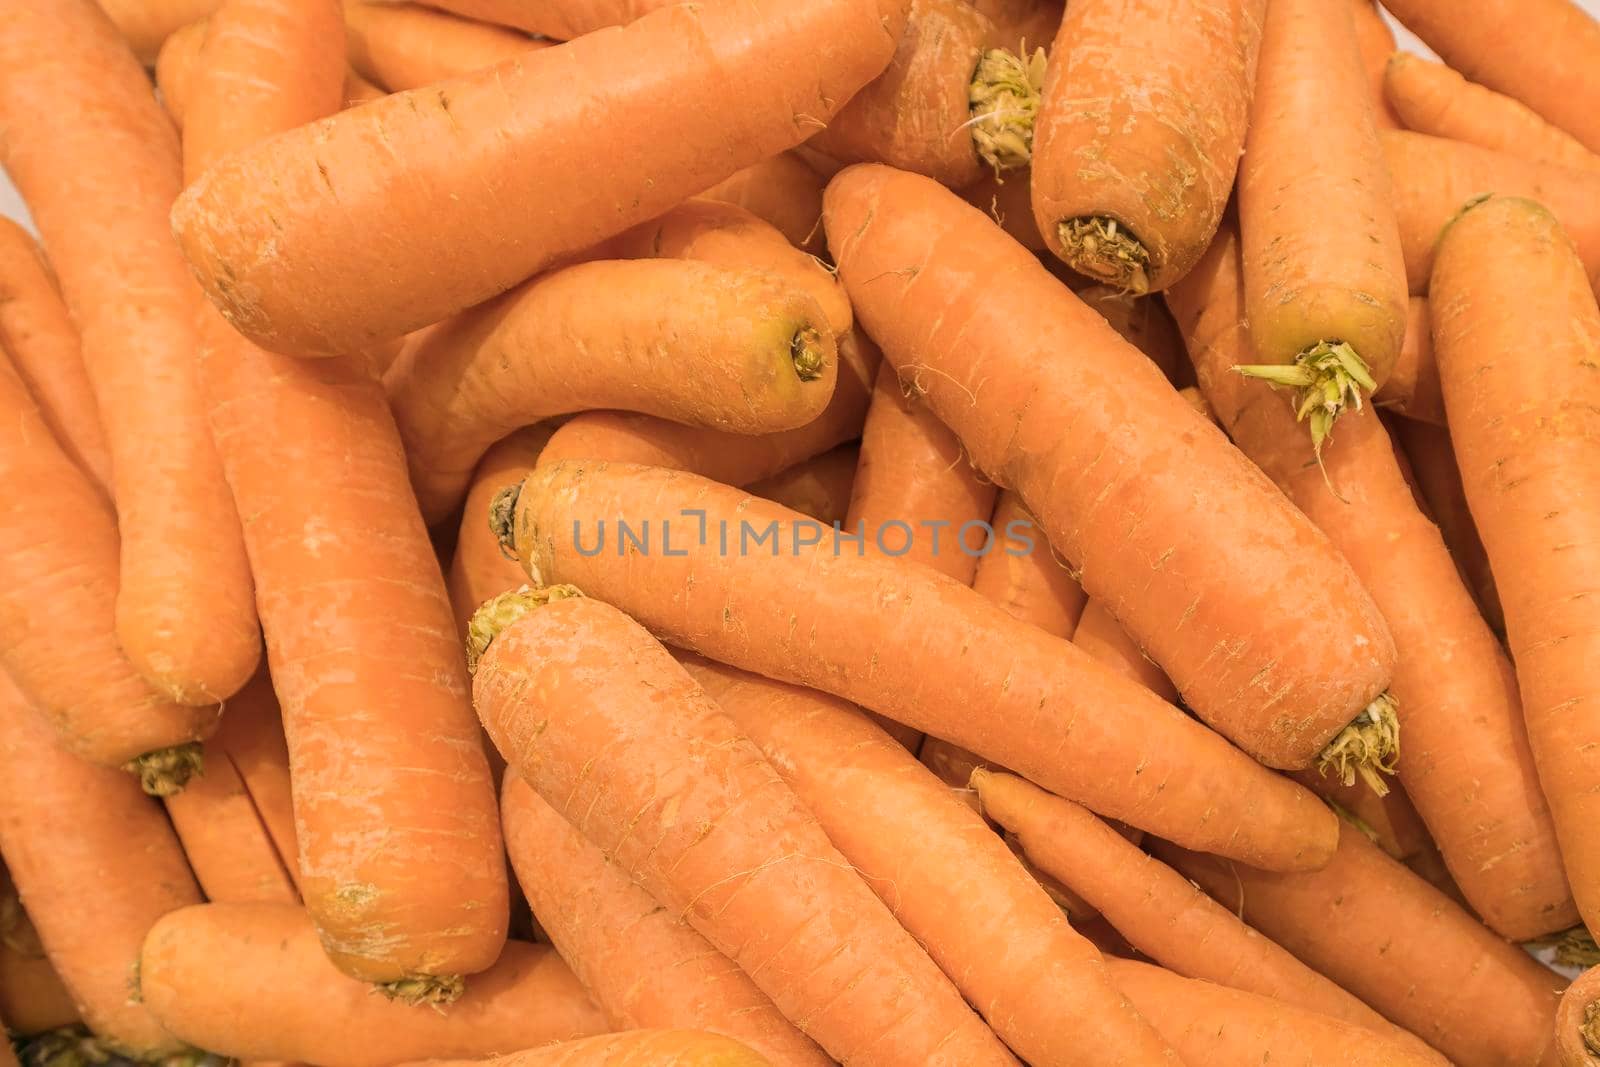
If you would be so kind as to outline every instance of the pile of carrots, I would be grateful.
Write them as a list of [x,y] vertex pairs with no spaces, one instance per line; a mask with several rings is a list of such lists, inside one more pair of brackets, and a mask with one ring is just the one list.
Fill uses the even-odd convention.
[[38,234],[0,220],[0,1013],[0,1066],[86,1063],[684,1067],[1600,1067],[1600,94],[1600,25],[1569,0],[1384,0],[1442,62],[1401,53],[1373,0],[111,0],[107,0],[0,0],[0,159]]

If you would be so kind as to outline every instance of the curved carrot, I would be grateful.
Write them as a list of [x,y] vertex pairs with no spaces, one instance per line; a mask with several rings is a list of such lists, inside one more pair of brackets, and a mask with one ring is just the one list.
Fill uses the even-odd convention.
[[[735,962],[801,1031],[846,1065],[1014,1064],[1010,1055],[832,845],[812,815],[729,719],[644,629],[619,611],[563,585],[536,592],[527,588],[491,602],[474,619],[475,699],[481,719],[511,768],[639,884]],[[639,716],[640,700],[649,703],[651,715]]]
[[[542,269],[657,214],[742,168],[800,142],[888,63],[904,12],[891,0],[753,0],[749,5],[668,7],[630,24],[432,87],[402,93],[293,131],[222,162],[186,190],[172,212],[172,226],[200,281],[236,327],[266,348],[309,354],[357,351],[501,294]],[[594,123],[597,87],[605,86],[608,120]],[[731,108],[724,96],[733,83],[747,87]],[[640,56],[663,77],[639,77]],[[269,239],[276,254],[263,258],[254,251]],[[717,65],[719,78],[704,78],[707,63]]]
[[221,5],[222,0],[100,0],[99,4],[136,56],[146,64],[154,62],[159,51],[170,37],[209,15]]
[[[538,468],[502,509],[501,538],[545,582],[570,582],[625,610],[670,641],[734,666],[833,693],[908,726],[955,742],[1107,815],[1266,866],[1315,867],[1327,858],[1335,819],[1312,795],[1261,768],[1216,735],[1062,641],[1017,620],[944,574],[869,555],[845,542],[804,545],[812,530],[794,513],[691,474],[620,464],[564,462]],[[618,557],[618,522],[638,534],[649,525],[655,548]],[[611,530],[595,552],[600,517]]]
[[1148,659],[1138,645],[1100,600],[1091,600],[1086,603],[1072,636],[1072,643],[1105,666],[1125,676],[1168,703],[1177,703],[1178,691],[1158,665]]
[[1431,300],[1433,334],[1453,440],[1469,505],[1495,573],[1505,612],[1509,648],[1515,661],[1529,737],[1561,846],[1568,879],[1587,926],[1600,929],[1600,839],[1592,832],[1600,811],[1600,746],[1600,691],[1592,665],[1600,662],[1600,610],[1590,603],[1600,569],[1600,544],[1592,534],[1600,522],[1600,497],[1587,476],[1597,440],[1591,413],[1600,402],[1600,310],[1571,244],[1550,212],[1532,201],[1495,197],[1469,208],[1448,227],[1441,241]]
[[785,469],[777,474],[749,485],[750,492],[829,525],[844,521],[848,511],[859,459],[859,449],[854,445],[844,445]]
[[1231,191],[1245,137],[1267,4],[1262,0],[1175,0],[1161,5],[1125,0],[1083,0],[1068,3],[1055,42],[1036,122],[1031,188],[1034,217],[1051,250],[1079,273],[1137,295],[1165,288],[1193,267],[1215,231]]
[[1423,297],[1412,297],[1409,302],[1403,344],[1389,378],[1373,395],[1373,402],[1379,407],[1410,419],[1441,426],[1446,422],[1437,365],[1433,354],[1427,300]]
[[[1273,767],[1304,767],[1386,687],[1394,649],[1376,608],[1339,555],[1225,438],[1173,390],[1157,369],[981,214],[928,180],[866,165],[839,175],[826,191],[824,220],[858,318],[939,417],[956,432],[976,466],[1000,485],[1016,490],[1092,596],[1100,599],[1167,672],[1197,714]],[[1305,612],[1297,588],[1322,589],[1317,613]]]
[[1379,10],[1377,0],[1344,0],[1351,11],[1363,66],[1366,73],[1375,126],[1378,130],[1402,128],[1402,123],[1385,94],[1385,69],[1396,48],[1395,37]]
[[505,555],[490,525],[490,504],[497,493],[525,478],[537,463],[541,450],[557,430],[550,423],[542,423],[515,431],[491,447],[478,464],[464,506],[456,544],[446,582],[460,637],[465,641],[471,617],[487,599],[519,587],[526,579],[519,565]]
[[82,336],[82,354],[99,405],[112,455],[121,549],[116,631],[127,657],[153,684],[179,702],[214,705],[246,683],[260,658],[260,639],[240,527],[206,425],[194,363],[199,299],[169,231],[167,213],[181,180],[177,139],[142,70],[92,0],[43,4],[8,2],[0,46],[0,158],[29,205]]
[[345,33],[351,66],[361,75],[392,93],[438,83],[521,57],[552,42],[535,40],[522,33],[467,19],[411,3],[376,3],[353,0],[344,4]]
[[568,962],[616,1030],[646,1027],[689,1027],[725,1034],[759,1051],[780,1067],[824,1067],[833,1062],[781,1015],[774,1005],[729,958],[714,948],[677,915],[661,906],[516,775],[507,775],[502,792],[502,816],[509,855],[541,928]]
[[745,168],[701,193],[703,198],[735,204],[774,226],[796,247],[814,254],[823,253],[824,247],[821,220],[822,191],[825,183],[821,176],[793,152],[782,152]]
[[81,1021],[77,1006],[46,954],[36,931],[7,875],[4,898],[0,898],[0,1018],[9,1034],[28,1036],[76,1024]]
[[589,261],[541,277],[436,329],[388,371],[386,383],[423,513],[431,522],[443,517],[463,496],[477,462],[492,443],[520,426],[586,408],[626,408],[711,428],[746,433],[772,432],[803,426],[824,409],[838,373],[835,341],[821,310],[812,296],[762,271],[730,270],[690,260]]
[[466,1061],[429,1061],[428,1067],[767,1067],[772,1062],[738,1041],[707,1032],[687,1030],[634,1030],[573,1041],[486,1060]]
[[208,900],[227,903],[256,901],[299,905],[300,899],[286,865],[294,863],[295,856],[281,857],[270,833],[220,739],[214,739],[203,746],[204,770],[180,793],[165,800],[166,809],[190,865]]
[[605,1031],[605,1022],[571,971],[550,947],[510,941],[494,966],[476,977],[461,998],[448,1006],[419,1009],[374,995],[370,985],[342,974],[326,957],[308,915],[302,908],[263,903],[211,904],[171,911],[151,928],[140,959],[140,988],[146,1008],[190,1044],[236,1059],[310,1062],[325,1067],[383,1067],[410,1059],[479,1058]]
[[608,27],[623,26],[669,4],[671,0],[546,0],[534,3],[523,0],[433,0],[432,6],[464,16],[506,26],[514,27],[559,41],[569,41]]
[[1592,968],[1575,980],[1563,994],[1556,1021],[1556,1048],[1561,1067],[1596,1067],[1600,1062],[1600,968]]

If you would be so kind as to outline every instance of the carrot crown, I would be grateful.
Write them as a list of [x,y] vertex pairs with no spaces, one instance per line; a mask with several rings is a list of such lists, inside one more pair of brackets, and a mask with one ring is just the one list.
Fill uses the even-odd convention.
[[1552,941],[1555,950],[1554,959],[1562,965],[1586,969],[1600,965],[1600,948],[1586,927],[1581,924],[1554,937]]
[[165,797],[174,795],[181,791],[192,777],[203,774],[203,751],[200,742],[189,742],[179,745],[146,753],[124,765],[123,769],[138,776],[144,792],[152,796]]
[[1025,60],[1026,50],[1024,41],[1019,54],[1005,49],[990,49],[982,55],[969,86],[968,98],[971,118],[967,124],[979,155],[997,173],[1030,164],[1035,121],[1041,97],[1047,57],[1041,47]]
[[497,595],[484,603],[474,614],[468,625],[467,654],[469,672],[475,673],[482,656],[495,638],[503,631],[534,609],[558,600],[584,595],[576,586],[559,584],[536,589],[526,584],[518,589]]
[[1080,273],[1135,295],[1144,295],[1150,291],[1150,254],[1144,244],[1118,220],[1107,216],[1087,216],[1062,220],[1057,226],[1057,236],[1065,262]]
[[374,988],[386,997],[410,1005],[429,1005],[439,1007],[450,1005],[464,993],[464,979],[458,975],[416,975],[377,984]]
[[521,483],[517,482],[500,490],[491,499],[488,519],[490,528],[496,538],[502,555],[509,560],[515,561],[519,559],[515,549],[514,536],[516,507],[520,497]]
[[1337,341],[1323,341],[1300,353],[1293,364],[1240,365],[1233,368],[1239,374],[1264,380],[1273,385],[1293,388],[1296,392],[1297,420],[1309,422],[1314,449],[1319,459],[1322,446],[1331,434],[1334,423],[1347,407],[1362,408],[1362,390],[1375,391],[1377,386],[1366,363],[1349,344]]
[[1386,691],[1374,700],[1324,748],[1317,761],[1317,770],[1325,776],[1332,769],[1346,786],[1353,784],[1358,775],[1379,797],[1387,795],[1389,789],[1382,776],[1394,774],[1399,750],[1399,725],[1396,700]]

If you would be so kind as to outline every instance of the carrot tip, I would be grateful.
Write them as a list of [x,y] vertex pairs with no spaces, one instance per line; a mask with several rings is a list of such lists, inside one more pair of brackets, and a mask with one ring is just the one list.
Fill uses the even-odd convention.
[[968,96],[971,119],[966,123],[979,155],[998,174],[1030,164],[1035,120],[1041,97],[1046,64],[1044,49],[1037,49],[1027,58],[1025,41],[1018,54],[1005,49],[989,49],[981,57],[970,84]]
[[178,745],[146,753],[125,764],[124,769],[137,775],[144,792],[154,797],[167,797],[179,793],[193,777],[204,773],[202,745],[198,742],[188,742]]
[[1324,748],[1317,761],[1317,770],[1325,776],[1331,768],[1346,786],[1352,785],[1358,775],[1379,796],[1386,796],[1389,790],[1382,776],[1394,774],[1400,746],[1397,702],[1387,691],[1376,698]]
[[1142,296],[1149,292],[1149,252],[1139,239],[1114,219],[1103,216],[1091,216],[1064,220],[1057,226],[1063,261],[1079,273],[1132,294]]
[[584,595],[576,586],[559,584],[536,589],[527,585],[491,598],[478,608],[468,624],[467,651],[469,673],[475,673],[480,659],[494,639],[503,631],[534,609],[558,600]]
[[376,984],[375,990],[391,1000],[395,1000],[408,1005],[427,1005],[435,1007],[444,1007],[456,1001],[464,991],[464,979],[460,976],[418,975]]
[[1363,408],[1363,391],[1372,392],[1378,387],[1366,363],[1349,343],[1321,341],[1300,353],[1293,364],[1240,365],[1233,368],[1237,373],[1296,390],[1297,419],[1308,422],[1315,451],[1319,461],[1322,446],[1331,435],[1335,422],[1347,407]]
[[790,349],[791,358],[796,374],[802,382],[813,381],[821,376],[826,365],[826,353],[820,333],[814,326],[805,326],[798,329],[791,340]]

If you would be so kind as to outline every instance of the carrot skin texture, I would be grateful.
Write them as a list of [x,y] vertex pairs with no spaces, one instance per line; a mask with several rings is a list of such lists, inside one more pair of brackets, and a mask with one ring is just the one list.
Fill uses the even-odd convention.
[[561,815],[516,775],[507,775],[502,791],[502,815],[508,852],[542,930],[571,965],[614,1029],[681,1027],[713,1031],[737,1039],[766,1056],[776,1067],[825,1067],[833,1061],[795,1028],[737,966],[685,923],[633,882]]
[[[370,985],[342,974],[327,958],[305,910],[280,904],[210,904],[173,911],[156,923],[145,942],[139,971],[146,1006],[188,1043],[240,1059],[313,1063],[328,1067],[381,1067],[410,1059],[478,1058],[606,1031],[606,1023],[568,967],[550,947],[511,941],[493,968],[474,977],[462,997],[440,1010],[397,1003],[375,994]],[[331,1017],[340,1025],[323,1025]]]
[[[1327,859],[1336,829],[1334,816],[1307,792],[1267,771],[1174,708],[1104,668],[1067,643],[1013,619],[954,580],[927,569],[829,548],[793,549],[796,514],[694,475],[631,465],[569,462],[539,467],[522,485],[512,519],[513,548],[527,571],[543,582],[569,582],[623,609],[678,646],[753,672],[833,693],[898,722],[949,740],[1122,821],[1168,832],[1267,867],[1314,868]],[[648,518],[662,550],[662,522],[671,523],[672,549],[616,557],[612,540],[596,555],[577,553],[577,534],[591,553],[599,517],[638,529]],[[781,552],[754,545],[740,555],[741,522],[757,533],[774,524]],[[719,551],[720,531],[728,530],[728,552]],[[696,542],[702,520],[708,543]]]
[[455,548],[446,581],[459,636],[465,642],[470,618],[487,599],[522,585],[527,579],[518,564],[505,555],[489,525],[489,506],[496,492],[521,482],[534,467],[543,448],[555,431],[555,427],[543,422],[514,432],[495,444],[480,461],[465,502]]
[[[280,136],[220,164],[188,189],[173,210],[173,229],[207,292],[239,330],[266,348],[310,354],[354,351],[433,322],[503,292],[554,262],[643,221],[750,164],[798,143],[888,62],[905,11],[877,0],[745,0],[729,7],[677,7],[458,79],[387,98]],[[618,107],[596,128],[591,94],[571,91],[574,85],[606,85]],[[617,177],[613,162],[625,154],[653,178],[646,188]],[[736,109],[721,106],[730,85],[749,86]],[[399,185],[430,191],[409,202],[391,195]],[[701,76],[705,63],[715,61],[723,74],[713,84]],[[636,70],[638,55],[650,53],[655,75]],[[271,233],[276,254],[262,258],[254,252]],[[507,215],[507,205],[524,205],[522,218]]]
[[180,702],[215,705],[245,684],[259,660],[260,641],[240,529],[206,425],[194,365],[198,295],[168,228],[167,213],[181,185],[179,150],[172,126],[150,92],[148,78],[106,18],[90,0],[42,4],[11,0],[0,11],[8,30],[0,40],[0,159],[27,201],[82,337],[82,352],[110,444],[122,548],[116,632],[130,661],[155,685]]
[[[1600,689],[1593,668],[1600,660],[1600,610],[1593,604],[1600,567],[1600,493],[1589,474],[1599,441],[1592,414],[1600,405],[1600,311],[1571,244],[1550,212],[1531,201],[1496,196],[1467,210],[1445,231],[1435,269],[1430,313],[1452,438],[1470,508],[1496,575],[1532,749],[1561,843],[1569,882],[1588,928],[1600,929],[1600,844],[1593,831],[1600,814]],[[1489,310],[1515,300],[1515,319]]]
[[[1093,598],[1100,599],[1165,671],[1200,717],[1271,767],[1302,768],[1387,685],[1395,651],[1377,609],[1334,549],[1222,435],[1173,390],[1159,370],[978,212],[926,179],[865,165],[840,174],[826,191],[824,220],[858,318],[994,483],[1017,491]],[[1327,593],[1314,616],[1288,590],[1314,585]]]
[[1402,128],[1403,124],[1386,98],[1384,82],[1385,69],[1396,48],[1395,37],[1379,10],[1376,0],[1345,0],[1351,11],[1363,65],[1366,71],[1370,98],[1373,103],[1373,120],[1378,130]]
[[1408,304],[1405,334],[1400,352],[1389,378],[1373,397],[1374,405],[1410,420],[1419,421],[1442,427],[1445,423],[1444,406],[1437,365],[1432,348],[1429,314],[1426,297],[1412,297]]
[[768,1067],[770,1061],[748,1047],[732,1039],[701,1031],[679,1030],[632,1030],[561,1043],[557,1045],[478,1061],[428,1061],[428,1067]]
[[356,1],[344,4],[345,33],[351,66],[362,76],[391,93],[408,90],[463,76],[552,45],[508,29],[461,18],[420,5],[405,3],[373,3]]
[[740,206],[777,228],[795,247],[814,254],[821,254],[824,250],[821,217],[823,178],[793,152],[782,152],[745,168],[703,192],[702,197]]
[[1564,993],[1557,1013],[1556,1030],[1556,1048],[1559,1059],[1559,1067],[1594,1067],[1600,1060],[1600,1011],[1595,1005],[1600,1002],[1600,966],[1588,970],[1578,977]]
[[[638,884],[735,961],[797,1026],[847,1067],[853,1064],[1012,1064],[1016,1063],[833,847],[815,820],[749,741],[641,626],[610,606],[579,595],[537,606],[494,637],[478,664],[473,689],[480,717],[510,766]],[[828,901],[827,924],[817,925],[819,901]],[[591,775],[603,763],[611,773]]]
[[1159,667],[1146,657],[1137,644],[1100,600],[1087,601],[1072,637],[1073,644],[1110,669],[1117,671],[1168,703],[1177,703],[1177,690]]

